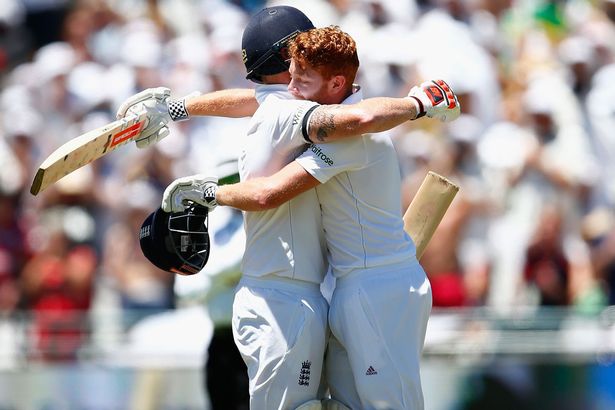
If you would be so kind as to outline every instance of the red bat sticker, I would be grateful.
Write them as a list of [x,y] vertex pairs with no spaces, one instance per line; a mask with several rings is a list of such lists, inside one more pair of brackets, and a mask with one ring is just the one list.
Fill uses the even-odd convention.
[[113,136],[109,147],[113,147],[126,141],[140,133],[145,121],[141,121],[119,132]]

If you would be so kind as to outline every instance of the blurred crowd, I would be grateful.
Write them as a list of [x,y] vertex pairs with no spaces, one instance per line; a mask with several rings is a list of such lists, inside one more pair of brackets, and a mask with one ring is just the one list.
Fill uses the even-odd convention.
[[[356,39],[361,63],[358,81],[367,96],[401,96],[423,80],[443,77],[459,95],[463,115],[448,125],[427,119],[405,124],[389,132],[398,148],[403,179],[403,211],[407,207],[429,169],[457,182],[461,189],[421,260],[432,282],[435,308],[487,306],[506,312],[518,306],[567,306],[592,314],[615,302],[615,0],[313,0],[307,1],[221,0],[2,0],[0,10],[0,315],[7,317],[25,312],[32,316],[32,355],[43,360],[72,360],[94,326],[117,326],[128,330],[145,316],[204,301],[223,262],[207,268],[201,277],[179,278],[154,268],[140,253],[137,233],[144,218],[159,206],[162,190],[175,178],[189,174],[215,172],[217,164],[236,156],[248,119],[197,118],[171,126],[171,135],[153,147],[141,150],[130,144],[77,171],[35,196],[28,191],[37,167],[49,153],[73,137],[115,120],[115,111],[125,98],[148,87],[168,86],[174,97],[234,87],[250,87],[241,58],[241,34],[249,14],[267,5],[287,4],[302,9],[317,26],[338,25]],[[242,242],[223,240],[211,250],[233,263],[241,258]],[[115,323],[84,322],[82,312],[113,308],[119,313]],[[218,209],[210,217],[237,221]],[[242,224],[229,222],[234,231]]]

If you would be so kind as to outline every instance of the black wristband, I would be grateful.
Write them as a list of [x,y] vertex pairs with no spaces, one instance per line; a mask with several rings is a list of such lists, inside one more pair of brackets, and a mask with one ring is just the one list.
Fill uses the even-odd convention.
[[424,109],[424,106],[422,102],[417,97],[413,96],[408,96],[409,98],[413,98],[417,103],[419,108],[419,112],[417,112],[415,119],[421,118],[421,117],[425,116],[426,112]]
[[168,110],[170,117],[173,121],[181,121],[189,119],[189,115],[185,107],[185,99],[179,100],[169,100],[168,105]]
[[207,186],[203,193],[203,200],[213,207],[217,206],[216,196],[216,192],[218,187],[218,185],[210,184],[212,185]]

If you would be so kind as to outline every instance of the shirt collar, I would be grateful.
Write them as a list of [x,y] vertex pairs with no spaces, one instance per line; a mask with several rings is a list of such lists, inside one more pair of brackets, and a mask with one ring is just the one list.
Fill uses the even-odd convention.
[[291,99],[295,98],[288,92],[288,86],[285,84],[262,84],[256,86],[255,91],[255,97],[260,105],[269,95],[274,95],[278,98],[283,99]]

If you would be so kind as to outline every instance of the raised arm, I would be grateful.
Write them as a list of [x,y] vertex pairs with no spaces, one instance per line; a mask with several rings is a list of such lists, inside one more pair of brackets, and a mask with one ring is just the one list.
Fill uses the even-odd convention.
[[317,106],[312,113],[304,118],[307,139],[314,143],[323,143],[330,142],[343,138],[388,130],[407,121],[426,116],[446,122],[456,119],[460,114],[460,105],[456,96],[448,85],[442,80],[423,82],[420,86],[413,87],[407,97],[399,98],[376,97],[364,100],[356,104],[348,105],[325,105]]
[[186,98],[185,103],[186,110],[189,116],[215,116],[236,118],[252,116],[259,106],[253,89],[229,89],[202,94],[194,97]]
[[163,87],[147,89],[130,97],[121,104],[116,115],[118,119],[138,112],[147,111],[147,124],[135,140],[137,147],[144,148],[160,140],[169,134],[168,123],[172,121],[180,121],[187,120],[191,116],[216,116],[234,118],[251,116],[259,106],[253,89],[232,89],[200,94],[196,92],[179,99],[172,99],[170,95],[170,89]]
[[317,107],[306,120],[308,123],[306,128],[309,140],[314,143],[325,143],[348,137],[388,130],[407,121],[416,119],[419,112],[418,104],[413,99],[405,98],[393,98],[380,97],[363,100],[359,103],[351,105],[322,105]]

